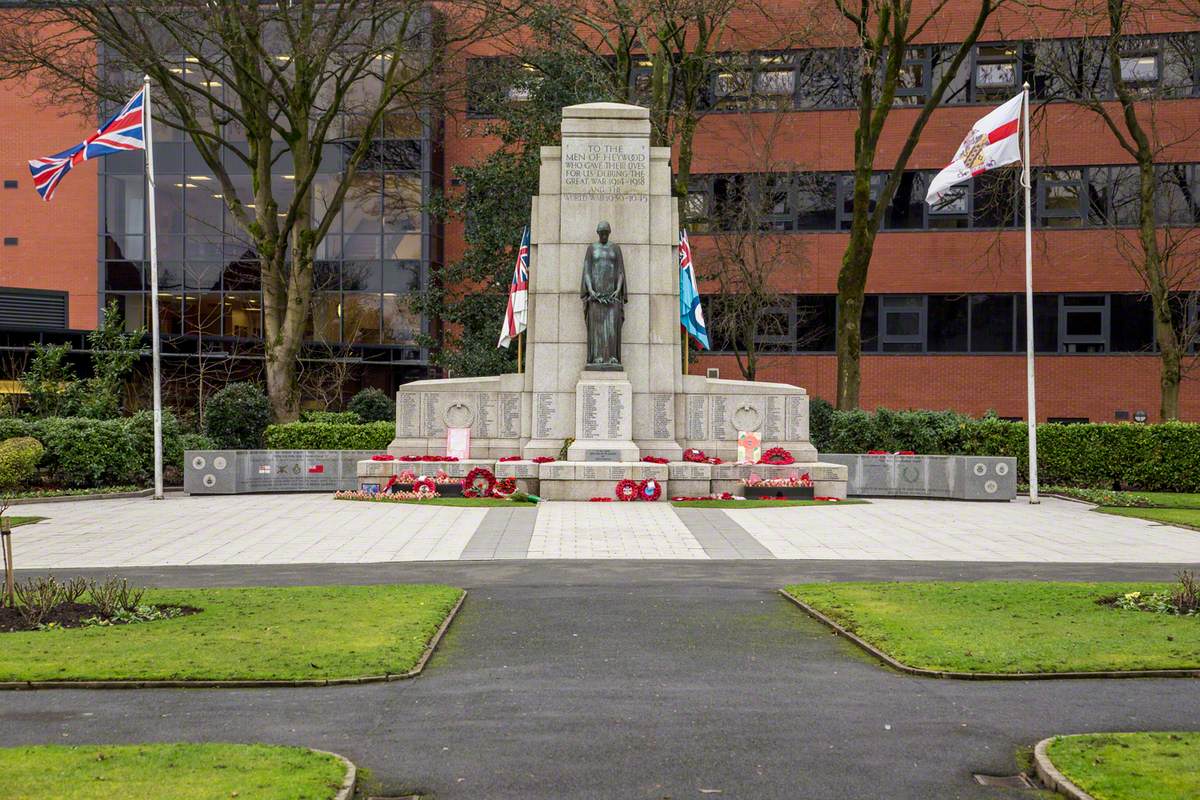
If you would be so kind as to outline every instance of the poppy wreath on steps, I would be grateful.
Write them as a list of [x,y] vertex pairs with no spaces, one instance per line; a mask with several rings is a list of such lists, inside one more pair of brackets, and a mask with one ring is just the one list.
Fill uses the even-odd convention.
[[758,464],[783,466],[795,464],[795,459],[789,451],[781,447],[774,447],[765,451],[762,455]]
[[517,488],[516,477],[506,477],[497,480],[492,491],[493,496],[499,498],[507,498],[516,492]]
[[413,492],[419,495],[435,496],[438,494],[436,484],[433,479],[428,476],[422,475],[417,478],[413,483]]
[[643,463],[662,464],[669,464],[669,459],[663,457],[653,456],[646,456],[641,459]]
[[462,481],[462,496],[470,498],[484,498],[492,496],[497,483],[494,473],[483,467],[474,467]]
[[615,495],[618,500],[625,502],[630,502],[638,500],[640,495],[640,483],[631,479],[622,479],[615,485]]
[[392,455],[388,454],[378,454],[370,456],[372,461],[381,462],[395,461],[396,457]]
[[639,500],[649,502],[657,501],[662,497],[663,491],[662,482],[652,478],[641,481],[638,485],[638,496]]

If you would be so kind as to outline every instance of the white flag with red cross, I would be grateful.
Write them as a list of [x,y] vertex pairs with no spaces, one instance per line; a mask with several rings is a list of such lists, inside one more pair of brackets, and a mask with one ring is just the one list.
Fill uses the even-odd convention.
[[934,177],[929,188],[926,200],[927,204],[935,204],[945,196],[951,187],[989,170],[1021,160],[1019,122],[1022,109],[1023,95],[1017,95],[979,120],[973,127],[958,149],[951,163]]

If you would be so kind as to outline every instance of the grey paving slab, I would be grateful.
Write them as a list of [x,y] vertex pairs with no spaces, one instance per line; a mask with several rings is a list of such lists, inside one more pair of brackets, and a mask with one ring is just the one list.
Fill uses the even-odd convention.
[[755,559],[762,558],[771,559],[776,557],[772,552],[731,519],[725,512],[719,509],[685,508],[676,507],[675,512],[702,547],[707,555],[713,559]]
[[491,508],[476,530],[475,534],[464,548],[460,557],[463,560],[520,559],[527,558],[537,516],[537,508]]

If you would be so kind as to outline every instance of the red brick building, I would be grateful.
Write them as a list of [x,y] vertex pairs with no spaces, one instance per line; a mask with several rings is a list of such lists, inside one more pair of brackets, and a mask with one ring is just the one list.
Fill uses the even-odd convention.
[[[1025,414],[1023,226],[1018,209],[988,207],[989,184],[965,187],[959,200],[935,211],[922,203],[924,182],[948,161],[972,123],[1029,80],[1035,92],[1035,274],[1039,415],[1044,419],[1125,420],[1140,411],[1157,418],[1159,368],[1142,284],[1116,238],[1134,236],[1119,200],[1127,194],[1130,158],[1095,114],[1055,97],[1049,64],[1054,54],[1078,53],[1097,32],[1074,20],[1039,14],[1027,19],[1015,8],[994,17],[959,71],[908,163],[909,176],[878,237],[867,287],[861,400],[864,407],[947,408],[1019,418]],[[852,58],[841,22],[813,14],[833,4],[822,0],[771,2],[772,22],[746,15],[733,23],[720,46],[731,66],[714,75],[696,141],[691,197],[686,201],[698,263],[715,257],[707,222],[739,175],[780,165],[781,200],[770,222],[786,261],[772,278],[783,297],[757,377],[802,385],[819,398],[834,396],[833,309],[838,268],[847,243],[844,180],[852,165],[855,120]],[[44,204],[32,189],[25,161],[78,143],[95,121],[30,101],[28,86],[0,83],[0,111],[10,123],[0,146],[0,346],[15,347],[92,328],[107,297],[137,304],[126,310],[140,325],[146,288],[119,284],[107,225],[114,187],[125,205],[135,199],[117,178],[131,170],[106,165],[98,177],[90,165],[66,178],[52,204]],[[428,359],[391,305],[404,290],[464,252],[462,224],[422,220],[419,233],[429,246],[389,250],[389,233],[364,215],[357,228],[339,233],[336,267],[378,270],[336,296],[324,292],[322,324],[362,350],[374,383],[387,387],[421,374]],[[1162,155],[1170,224],[1186,231],[1200,223],[1200,21],[1164,16],[1143,20],[1146,35],[1130,42],[1129,70],[1155,96],[1156,124],[1173,143]],[[164,330],[186,349],[192,337],[218,341],[262,330],[243,318],[257,314],[254,286],[193,285],[191,276],[225,272],[218,264],[193,264],[187,247],[174,265],[183,277],[168,291]],[[472,163],[496,146],[467,111],[451,111],[413,143],[412,181],[454,192],[453,167]],[[920,102],[968,30],[971,3],[952,3],[929,25],[906,59],[904,104]],[[918,109],[900,106],[891,113],[875,166],[889,170]],[[1184,419],[1200,419],[1199,366],[1184,383],[1181,401]],[[740,377],[732,354],[703,355],[691,369],[719,368],[723,378]],[[1196,316],[1200,267],[1179,287],[1181,308]],[[468,49],[477,60],[509,55],[500,42],[479,42]],[[382,237],[382,259],[368,263],[350,249]],[[136,225],[122,216],[123,234],[138,239]],[[342,309],[357,309],[353,327]]]

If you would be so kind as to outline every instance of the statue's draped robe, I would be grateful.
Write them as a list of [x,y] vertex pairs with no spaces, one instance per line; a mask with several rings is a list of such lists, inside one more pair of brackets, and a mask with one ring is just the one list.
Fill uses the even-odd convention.
[[[621,338],[624,312],[623,308],[627,299],[623,258],[619,245],[596,242],[590,245],[585,255],[582,274],[581,297],[584,303],[584,316],[587,333],[587,364],[621,364]],[[604,303],[600,298],[613,297],[612,302]]]

